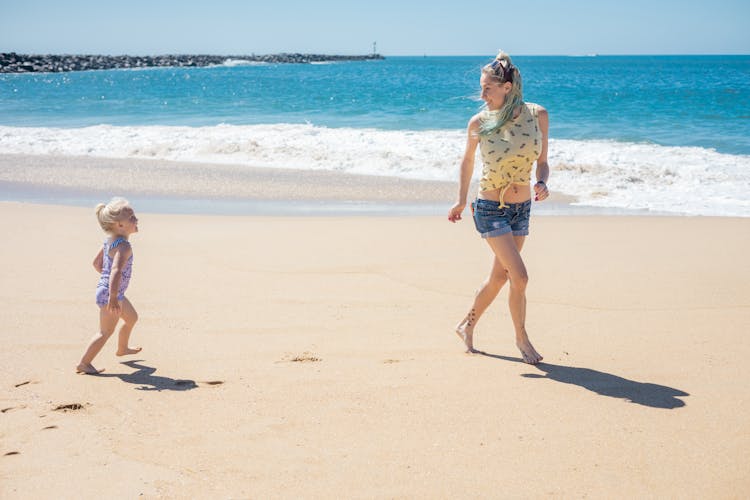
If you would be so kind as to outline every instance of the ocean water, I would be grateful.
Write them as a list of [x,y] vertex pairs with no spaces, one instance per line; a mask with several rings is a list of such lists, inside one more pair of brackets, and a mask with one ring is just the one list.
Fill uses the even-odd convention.
[[[391,57],[381,61],[345,62],[303,65],[247,64],[235,60],[210,68],[165,68],[61,73],[0,75],[0,153],[75,155],[120,158],[147,158],[285,168],[316,169],[430,180],[456,180],[464,146],[466,122],[480,107],[478,78],[480,68],[490,57]],[[579,205],[641,212],[750,217],[750,56],[612,56],[566,57],[517,56],[513,60],[523,73],[525,100],[543,105],[550,112],[550,189],[575,196]]]

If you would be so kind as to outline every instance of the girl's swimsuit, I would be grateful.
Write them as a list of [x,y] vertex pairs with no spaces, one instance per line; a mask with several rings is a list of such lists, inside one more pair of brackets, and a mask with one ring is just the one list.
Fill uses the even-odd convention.
[[[104,243],[102,271],[97,287],[96,294],[96,303],[101,307],[106,306],[109,301],[109,283],[112,265],[113,261],[109,254],[110,251],[121,244],[130,245],[123,237],[119,237],[110,243],[106,239]],[[130,280],[132,272],[133,255],[131,254],[122,270],[122,274],[117,297],[118,301],[122,301]]]
[[538,122],[538,105],[531,103],[523,103],[519,116],[510,120],[497,130],[489,134],[480,136],[480,147],[483,163],[483,169],[479,188],[480,192],[500,189],[500,208],[504,208],[503,196],[511,184],[526,184],[530,183],[532,166],[541,153],[542,137]]

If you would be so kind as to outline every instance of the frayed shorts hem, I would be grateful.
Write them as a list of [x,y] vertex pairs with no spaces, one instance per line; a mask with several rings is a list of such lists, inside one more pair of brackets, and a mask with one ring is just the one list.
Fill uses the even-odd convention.
[[501,236],[505,234],[511,233],[515,236],[528,236],[529,233],[529,229],[523,230],[512,230],[509,228],[505,228],[501,229],[497,229],[484,233],[480,233],[481,238],[488,238],[497,237]]

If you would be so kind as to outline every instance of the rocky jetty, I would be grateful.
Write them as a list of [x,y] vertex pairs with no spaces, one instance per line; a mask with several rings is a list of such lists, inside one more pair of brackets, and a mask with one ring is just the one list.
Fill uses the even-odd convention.
[[121,56],[91,55],[34,55],[11,53],[0,53],[0,73],[54,72],[159,67],[202,67],[223,64],[227,61],[239,62],[282,63],[305,63],[339,61],[355,61],[384,59],[380,54],[358,55],[332,55],[287,53],[267,55],[242,55],[234,56],[200,55]]

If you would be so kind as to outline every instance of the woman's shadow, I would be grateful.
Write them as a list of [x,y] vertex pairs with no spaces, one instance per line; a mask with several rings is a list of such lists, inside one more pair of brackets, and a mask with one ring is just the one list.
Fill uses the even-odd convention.
[[142,360],[134,360],[120,363],[138,370],[130,374],[101,374],[98,376],[107,377],[116,377],[125,382],[138,385],[137,390],[152,391],[160,391],[164,390],[179,391],[185,391],[197,388],[198,386],[195,381],[183,379],[175,379],[168,377],[153,375],[157,369],[141,364]]
[[[678,398],[690,395],[681,390],[657,384],[638,382],[620,377],[615,375],[590,369],[543,363],[534,366],[545,374],[524,374],[523,377],[549,379],[563,383],[577,385],[601,395],[627,400],[633,403],[654,408],[673,409],[685,406],[685,402]],[[519,358],[497,355],[479,351],[479,353],[485,356],[508,361],[523,361]]]

